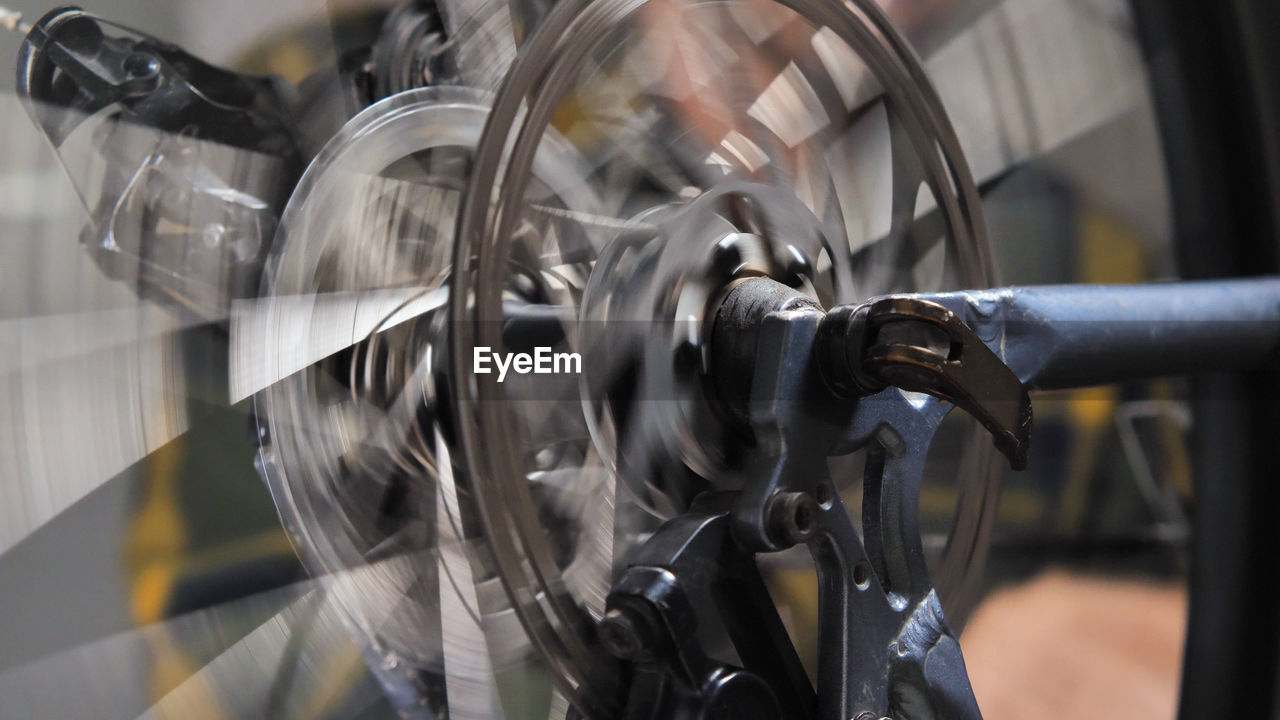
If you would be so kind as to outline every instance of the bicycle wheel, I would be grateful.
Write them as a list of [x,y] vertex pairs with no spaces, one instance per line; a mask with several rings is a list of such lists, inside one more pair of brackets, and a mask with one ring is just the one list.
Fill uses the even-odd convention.
[[[575,2],[511,4],[446,0],[335,11],[315,24],[300,9],[166,4],[101,13],[182,47],[74,14],[50,15],[33,35],[0,38],[0,54],[22,55],[15,101],[8,103],[6,166],[42,191],[12,194],[4,295],[9,353],[4,494],[0,692],[17,716],[179,715],[196,706],[239,716],[564,717],[569,705],[602,717],[616,710],[616,667],[595,636],[611,584],[633,550],[703,493],[738,490],[746,471],[740,409],[719,405],[705,348],[711,310],[743,278],[775,276],[829,308],[885,293],[1021,283],[1133,281],[1276,271],[1273,57],[1256,36],[1273,12],[1262,3],[1048,2]],[[1280,395],[1273,375],[1150,384],[1045,399],[1031,473],[1003,478],[980,428],[960,418],[942,430],[928,464],[920,511],[931,576],[957,629],[992,588],[1020,582],[1050,562],[1180,582],[1193,562],[1182,714],[1274,715],[1277,643],[1263,564],[1276,547],[1266,531],[1265,449]],[[812,664],[819,641],[809,562],[791,553],[761,563],[794,645]],[[831,459],[845,502],[861,501],[860,457]],[[120,62],[108,78],[66,63],[88,47]],[[501,369],[500,361],[546,346],[553,371]],[[580,372],[556,374],[556,355],[579,357]],[[182,50],[238,70],[224,76]],[[1183,437],[1188,399],[1194,443]],[[492,373],[474,374],[484,350]]]

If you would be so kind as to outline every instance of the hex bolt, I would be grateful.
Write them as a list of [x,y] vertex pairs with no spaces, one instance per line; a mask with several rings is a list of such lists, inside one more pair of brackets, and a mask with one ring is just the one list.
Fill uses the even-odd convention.
[[713,263],[717,272],[726,276],[733,276],[743,263],[743,249],[740,244],[740,234],[728,234],[716,244],[713,253]]
[[815,499],[806,492],[778,492],[770,499],[766,508],[767,529],[770,539],[784,548],[810,541],[817,533],[820,522],[821,508]]
[[813,267],[808,258],[794,245],[789,244],[779,261],[785,266],[786,284],[792,287],[800,287],[806,279],[813,279]]
[[657,649],[660,644],[660,636],[655,624],[656,619],[650,614],[630,605],[621,605],[608,610],[598,626],[598,636],[607,651],[619,659],[637,661],[652,659],[657,653]]

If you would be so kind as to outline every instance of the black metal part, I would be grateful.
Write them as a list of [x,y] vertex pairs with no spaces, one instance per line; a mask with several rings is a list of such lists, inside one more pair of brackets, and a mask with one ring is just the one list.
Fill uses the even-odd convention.
[[372,47],[370,55],[371,99],[376,100],[415,88],[438,84],[444,79],[452,78],[456,71],[440,12],[433,0],[411,0],[395,8],[387,15],[378,38]]
[[724,409],[732,421],[743,427],[750,426],[748,401],[755,364],[760,320],[767,313],[790,310],[821,312],[821,306],[812,298],[793,288],[766,277],[752,277],[737,281],[730,285],[715,314],[710,344],[715,350],[710,357],[710,372],[713,395],[720,401],[715,405]]
[[[36,22],[21,47],[18,66],[18,92],[35,104],[28,106],[36,122],[57,147],[83,120],[106,107],[119,106],[122,120],[175,133],[188,133],[199,138],[279,157],[295,157],[297,152],[290,121],[275,79],[243,75],[210,65],[173,45],[115,25],[71,6],[53,10]],[[119,36],[108,35],[107,28],[119,32]]]
[[[1233,0],[1210,4],[1195,0],[1134,0],[1135,23],[1147,62],[1172,198],[1175,243],[1181,276],[1198,280],[1280,273],[1280,111],[1280,44],[1274,42],[1274,29],[1280,26],[1280,5],[1272,0]],[[1280,506],[1280,486],[1275,482],[1276,428],[1280,426],[1280,361],[1246,372],[1196,376],[1192,384],[1195,512],[1193,518],[1190,593],[1179,717],[1190,720],[1206,717],[1280,717],[1280,613],[1274,612],[1279,584],[1280,535],[1275,528],[1275,508]]]
[[[109,277],[135,284],[140,295],[171,300],[207,319],[225,319],[230,298],[254,295],[280,210],[302,169],[302,155],[282,85],[272,78],[247,76],[210,65],[175,46],[68,7],[52,11],[36,22],[20,48],[16,89],[33,121],[49,140],[65,166],[77,165],[64,158],[67,141],[81,128],[93,133],[90,147],[107,161],[101,179],[73,172],[71,177],[93,218],[80,239]],[[99,193],[91,208],[86,192]]]
[[820,512],[820,506],[816,499],[807,493],[799,492],[781,492],[770,498],[766,511],[770,539],[780,547],[788,547],[807,542],[817,534],[817,517]]
[[755,718],[762,720],[813,718],[814,693],[751,555],[737,544],[729,531],[730,517],[727,507],[733,496],[704,496],[696,510],[665,523],[639,551],[609,595],[607,614],[599,629],[602,640],[614,655],[633,662],[633,680],[625,717],[638,719]]

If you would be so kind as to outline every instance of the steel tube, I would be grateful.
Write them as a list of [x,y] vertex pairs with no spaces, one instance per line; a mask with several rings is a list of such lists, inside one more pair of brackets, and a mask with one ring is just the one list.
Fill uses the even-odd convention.
[[1077,285],[1004,288],[921,295],[956,312],[1009,366],[1028,388],[1044,390],[1091,386],[1133,379],[1256,367],[1280,355],[1280,277],[1226,281],[1157,283],[1144,285]]

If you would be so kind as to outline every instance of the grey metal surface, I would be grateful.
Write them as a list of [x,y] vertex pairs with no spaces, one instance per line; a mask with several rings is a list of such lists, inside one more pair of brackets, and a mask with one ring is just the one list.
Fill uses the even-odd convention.
[[[875,717],[907,711],[902,717],[979,717],[958,652],[945,640],[952,635],[938,608],[919,532],[919,493],[925,457],[934,431],[950,408],[934,398],[904,393],[894,388],[853,403],[839,400],[826,389],[812,358],[820,315],[812,312],[783,312],[766,316],[761,327],[757,368],[752,385],[752,423],[761,442],[753,473],[734,509],[736,536],[749,547],[765,551],[775,549],[763,532],[767,502],[777,492],[803,492],[822,501],[817,538],[809,544],[818,571],[820,631],[817,717],[825,719],[854,717],[865,711]],[[829,475],[827,458],[861,448],[869,448],[862,508],[846,508]],[[924,666],[935,646],[954,656],[952,671],[926,682]],[[862,514],[862,534],[856,530],[849,512]]]
[[946,306],[963,318],[1032,390],[1078,387],[1116,382],[1131,378],[1248,368],[1274,357],[1280,346],[1280,278],[1265,279],[1133,285],[1027,287],[922,296]]

